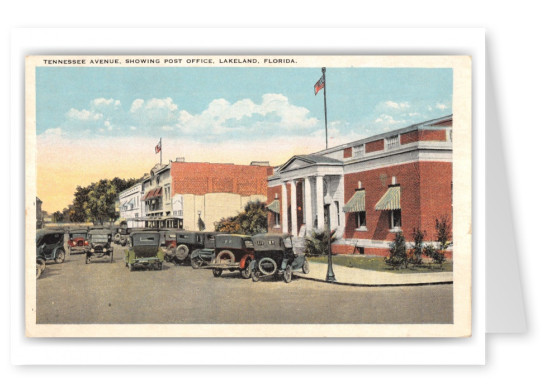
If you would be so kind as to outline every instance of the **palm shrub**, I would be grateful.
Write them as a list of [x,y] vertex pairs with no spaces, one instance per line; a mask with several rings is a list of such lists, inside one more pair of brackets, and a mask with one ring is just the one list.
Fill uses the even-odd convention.
[[439,219],[437,218],[435,221],[435,225],[437,240],[437,245],[429,245],[425,246],[424,252],[427,256],[432,258],[434,263],[439,265],[441,269],[443,264],[446,260],[445,256],[445,252],[453,243],[449,240],[451,237],[451,226],[447,216],[444,216]]
[[[305,238],[305,252],[306,256],[328,255],[328,232],[325,230],[319,231],[313,230],[310,235]],[[335,242],[334,230],[331,234],[331,242]]]
[[404,235],[400,232],[397,232],[395,236],[394,240],[390,245],[390,255],[385,260],[386,263],[394,269],[397,269],[401,267],[407,267],[408,258],[406,251],[406,244]]
[[415,265],[419,265],[422,263],[423,245],[423,241],[426,233],[422,231],[418,228],[413,228],[413,235],[414,243],[413,247],[408,252],[408,263]]

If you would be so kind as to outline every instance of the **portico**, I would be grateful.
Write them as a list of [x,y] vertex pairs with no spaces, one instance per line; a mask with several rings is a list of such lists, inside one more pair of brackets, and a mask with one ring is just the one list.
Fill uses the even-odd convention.
[[[290,233],[296,237],[305,235],[314,230],[324,230],[327,213],[331,213],[331,228],[342,232],[344,225],[344,217],[342,207],[344,200],[343,165],[341,161],[323,156],[309,155],[299,155],[292,158],[282,166],[268,179],[270,188],[278,189],[281,196],[281,232]],[[279,198],[277,192],[274,198]]]

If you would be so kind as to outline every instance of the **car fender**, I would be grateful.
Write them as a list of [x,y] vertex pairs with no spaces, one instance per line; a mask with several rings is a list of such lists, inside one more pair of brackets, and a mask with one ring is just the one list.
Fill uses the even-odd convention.
[[285,270],[287,266],[289,260],[286,258],[282,260],[281,267],[282,270]]
[[247,260],[251,260],[251,258],[249,254],[245,254],[241,259],[239,267],[241,268],[239,269],[243,269],[247,266],[246,265]]

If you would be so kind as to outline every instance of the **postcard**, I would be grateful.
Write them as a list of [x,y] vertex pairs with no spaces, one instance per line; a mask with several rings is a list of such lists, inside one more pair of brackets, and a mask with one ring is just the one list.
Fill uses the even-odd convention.
[[471,337],[472,238],[471,59],[467,56],[412,56],[188,55],[54,56],[26,57],[26,169],[26,270],[26,333],[27,337]]

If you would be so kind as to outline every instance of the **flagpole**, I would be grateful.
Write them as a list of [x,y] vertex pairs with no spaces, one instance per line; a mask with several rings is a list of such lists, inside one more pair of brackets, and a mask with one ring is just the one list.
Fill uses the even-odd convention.
[[322,67],[322,72],[324,83],[324,89],[323,87],[324,93],[324,107],[325,121],[325,125],[326,145],[326,149],[328,149],[328,136],[327,121],[327,117],[326,98],[326,93],[327,83],[325,75],[326,68],[324,67]]
[[162,165],[162,136],[160,139],[159,145],[160,143],[160,165]]

